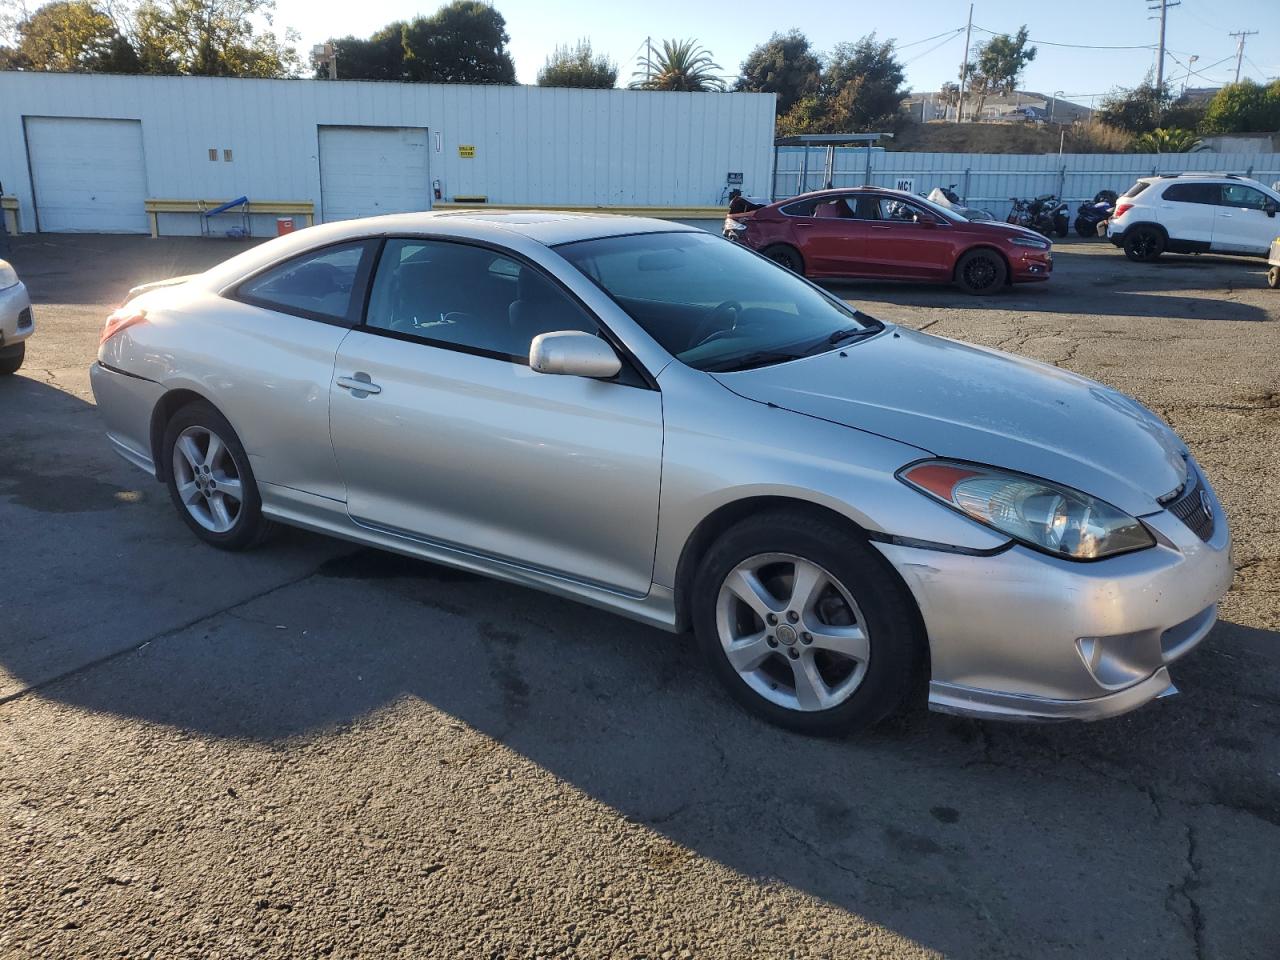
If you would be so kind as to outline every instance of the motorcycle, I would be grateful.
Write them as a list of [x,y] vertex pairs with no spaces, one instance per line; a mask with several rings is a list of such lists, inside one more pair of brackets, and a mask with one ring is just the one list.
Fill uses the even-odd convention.
[[1079,236],[1087,238],[1101,235],[1102,227],[1113,214],[1119,195],[1113,190],[1100,190],[1091,201],[1086,201],[1078,207],[1074,227]]
[[1066,204],[1054,195],[1042,195],[1032,199],[1010,198],[1013,207],[1005,222],[1029,228],[1049,237],[1055,234],[1059,237],[1065,237],[1069,229],[1069,222],[1066,212]]
[[964,206],[959,196],[955,191],[956,184],[952,184],[947,187],[936,187],[927,195],[927,199],[934,203],[947,208],[970,221],[991,221],[995,219],[993,214],[986,210]]

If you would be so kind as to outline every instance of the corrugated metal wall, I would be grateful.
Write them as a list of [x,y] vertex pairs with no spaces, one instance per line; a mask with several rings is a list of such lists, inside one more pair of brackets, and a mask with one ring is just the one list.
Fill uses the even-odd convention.
[[[1124,192],[1139,176],[1190,171],[1235,173],[1249,176],[1268,184],[1280,179],[1280,153],[1101,154],[1027,155],[925,153],[895,152],[872,148],[870,184],[894,188],[904,178],[914,181],[910,190],[927,193],[937,186],[954,185],[968,205],[987,209],[1002,220],[1010,210],[1010,197],[1030,197],[1051,193],[1061,195],[1074,206],[1104,188]],[[855,186],[866,182],[867,149],[863,148],[840,148],[836,152],[834,187]],[[798,190],[803,148],[780,149],[774,188],[778,197],[794,195]],[[825,155],[821,148],[810,148],[806,189],[813,190],[823,187]]]
[[[723,203],[727,173],[742,172],[748,191],[767,192],[771,175],[774,96],[759,94],[701,94],[499,86],[146,77],[0,72],[0,179],[7,193],[19,196],[25,228],[36,222],[22,118],[36,116],[141,119],[149,197],[185,199],[248,196],[259,199],[320,201],[317,126],[326,125],[427,127],[431,137],[430,175],[441,180],[444,197],[484,195],[490,203],[609,206],[691,206]],[[209,149],[232,150],[232,162],[208,160]],[[474,159],[460,157],[459,145],[475,146]],[[167,225],[168,232],[196,232],[193,217],[182,230]]]

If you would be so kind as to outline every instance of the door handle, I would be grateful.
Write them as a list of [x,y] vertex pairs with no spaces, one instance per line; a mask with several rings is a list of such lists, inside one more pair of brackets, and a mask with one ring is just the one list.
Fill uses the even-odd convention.
[[801,228],[806,229],[812,228],[815,224],[804,222],[800,222],[793,225],[797,228]]
[[338,377],[335,382],[337,386],[351,391],[353,397],[358,399],[378,394],[382,391],[379,385],[372,383],[370,375],[364,372],[356,372],[349,377]]
[[872,230],[883,231],[887,231],[893,229],[887,225],[874,225],[874,224],[870,226]]

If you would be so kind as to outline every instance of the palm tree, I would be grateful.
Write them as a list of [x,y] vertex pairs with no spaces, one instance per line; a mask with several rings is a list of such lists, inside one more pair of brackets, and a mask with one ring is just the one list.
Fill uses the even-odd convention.
[[1178,128],[1157,128],[1151,132],[1142,134],[1134,142],[1135,152],[1152,153],[1177,153],[1190,152],[1199,146],[1201,142],[1192,131]]
[[696,92],[716,91],[723,92],[726,83],[714,72],[723,69],[712,60],[712,54],[698,45],[695,39],[684,40],[663,40],[661,53],[651,52],[638,60],[639,67],[629,87],[635,89]]

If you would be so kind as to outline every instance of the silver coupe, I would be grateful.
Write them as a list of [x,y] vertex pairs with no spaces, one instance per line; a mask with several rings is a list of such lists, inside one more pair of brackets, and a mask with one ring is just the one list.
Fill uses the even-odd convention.
[[1103,719],[1175,691],[1166,667],[1207,635],[1232,576],[1228,527],[1216,496],[1184,444],[1160,418],[1123,394],[1059,368],[882,323],[741,246],[699,230],[649,219],[555,213],[451,212],[401,215],[318,226],[266,243],[198,275],[138,287],[107,322],[91,381],[112,445],[167,486],[176,510],[198,538],[227,550],[255,546],[277,521],[536,587],[694,637],[733,697],[768,720],[808,733],[841,733],[872,723],[925,690],[933,709],[983,718]]

